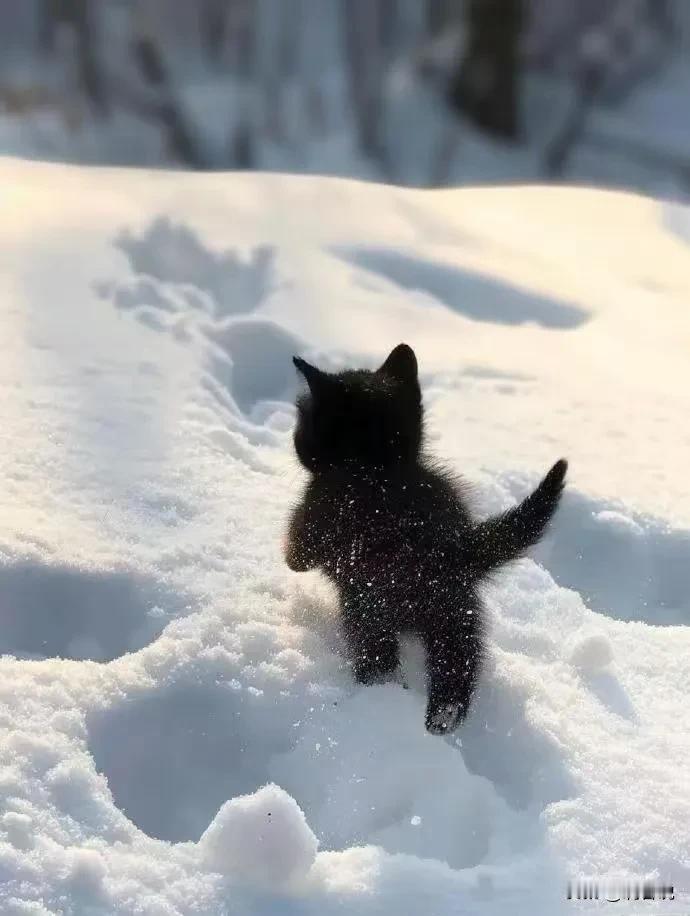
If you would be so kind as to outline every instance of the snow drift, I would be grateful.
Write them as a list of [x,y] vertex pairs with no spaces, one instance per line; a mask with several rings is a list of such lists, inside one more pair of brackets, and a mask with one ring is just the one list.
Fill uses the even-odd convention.
[[[325,179],[250,175],[190,175],[79,169],[5,161],[1,165],[3,200],[0,258],[1,509],[0,529],[0,911],[9,914],[435,913],[566,913],[565,883],[582,875],[651,877],[687,887],[690,880],[690,718],[690,493],[684,483],[690,455],[690,255],[687,211],[641,198],[583,190],[526,189],[420,192]],[[491,624],[489,656],[469,722],[447,740],[425,734],[418,648],[406,648],[406,691],[399,683],[357,688],[343,665],[332,592],[317,575],[295,576],[281,562],[284,521],[302,480],[289,441],[297,381],[290,358],[296,351],[326,366],[374,365],[401,339],[416,346],[428,411],[430,446],[474,482],[477,512],[495,511],[524,496],[545,464],[565,453],[571,461],[571,484],[548,541],[485,589]]]

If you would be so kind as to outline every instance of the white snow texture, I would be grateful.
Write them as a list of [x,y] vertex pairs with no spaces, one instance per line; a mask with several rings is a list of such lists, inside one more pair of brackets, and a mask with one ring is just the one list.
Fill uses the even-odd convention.
[[[314,177],[128,172],[2,161],[3,200],[0,257],[0,481],[0,914],[397,914],[555,914],[573,911],[565,885],[582,875],[647,877],[690,887],[690,493],[685,480],[690,460],[690,243],[688,211],[631,195],[541,188],[423,192]],[[429,447],[473,483],[478,515],[508,507],[562,454],[572,462],[567,495],[546,541],[486,587],[488,657],[470,717],[445,740],[425,733],[423,675],[418,646],[405,647],[405,681],[364,688],[354,684],[343,661],[334,594],[318,574],[289,573],[281,555],[287,513],[304,480],[290,444],[297,380],[290,358],[297,352],[323,367],[376,366],[400,340],[416,347],[427,406]],[[643,913],[661,912],[666,904],[645,902]]]

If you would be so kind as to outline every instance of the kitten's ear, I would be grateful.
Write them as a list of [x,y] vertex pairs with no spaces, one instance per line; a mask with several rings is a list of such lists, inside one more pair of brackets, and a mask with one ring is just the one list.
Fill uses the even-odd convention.
[[412,348],[405,344],[401,343],[393,349],[383,364],[377,371],[379,374],[383,374],[402,382],[417,382],[418,367],[416,357]]
[[327,373],[308,363],[304,359],[294,356],[293,363],[297,369],[304,378],[309,386],[310,392],[314,395],[322,391],[327,387],[329,380]]

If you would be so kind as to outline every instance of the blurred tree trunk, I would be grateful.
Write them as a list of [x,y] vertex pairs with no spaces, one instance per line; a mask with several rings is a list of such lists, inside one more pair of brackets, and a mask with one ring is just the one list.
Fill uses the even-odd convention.
[[[264,61],[260,68],[267,77],[261,80],[263,87],[263,105],[266,116],[266,124],[267,132],[273,142],[287,144],[291,133],[290,126],[286,118],[286,87],[295,84],[298,78],[300,62],[300,32],[304,10],[300,0],[282,0],[272,12],[279,19],[278,32],[274,39],[275,50],[271,61]],[[309,98],[309,86],[306,91]]]
[[488,133],[502,138],[514,140],[519,137],[520,129],[519,105],[520,99],[520,43],[524,21],[522,0],[467,0],[466,27],[467,39],[464,54],[451,80],[448,95],[451,105]]
[[257,22],[257,0],[233,0],[229,28],[233,54],[234,71],[242,88],[242,95],[238,117],[231,130],[228,146],[230,164],[236,169],[251,169],[256,167],[256,146],[254,109],[256,92],[255,81],[256,76]]
[[199,6],[199,12],[200,20],[199,25],[201,40],[208,58],[215,63],[219,62],[225,45],[229,5],[228,0],[204,0]]
[[383,53],[385,64],[390,63],[399,44],[400,17],[399,0],[377,0],[378,12],[378,21],[379,43]]
[[42,0],[38,13],[39,46],[44,53],[52,54],[55,49],[57,28],[61,17],[60,16],[61,5],[59,0]]
[[182,163],[191,168],[202,169],[206,164],[193,134],[188,125],[182,109],[175,97],[170,77],[163,56],[151,31],[140,22],[135,27],[132,46],[133,55],[144,82],[155,91],[158,99],[154,109],[157,116],[161,121],[166,134],[170,150]]
[[390,18],[395,9],[390,3],[382,3],[377,0],[341,0],[341,15],[346,69],[349,79],[351,102],[360,149],[383,169],[384,174],[388,174],[388,156],[382,134],[383,94],[386,42],[390,35],[391,24]]
[[71,0],[71,4],[63,6],[65,17],[75,30],[79,74],[81,83],[86,95],[95,111],[104,116],[109,113],[109,103],[104,77],[99,60],[94,17],[97,6],[88,0]]
[[43,0],[39,14],[39,40],[42,48],[48,53],[54,50],[57,30],[62,25],[69,27],[74,35],[79,83],[95,113],[106,117],[111,109],[104,75],[100,64],[97,37],[97,31],[94,20],[98,5],[88,0],[72,0],[68,3],[57,0]]
[[426,17],[428,33],[431,38],[436,38],[443,34],[451,27],[455,24],[459,17],[461,0],[427,0],[426,13]]

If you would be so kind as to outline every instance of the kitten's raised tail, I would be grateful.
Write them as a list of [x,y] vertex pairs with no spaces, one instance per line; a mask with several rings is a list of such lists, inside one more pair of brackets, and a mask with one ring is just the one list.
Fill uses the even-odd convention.
[[566,460],[561,459],[550,470],[533,493],[517,506],[476,525],[470,535],[468,566],[479,579],[507,562],[518,558],[529,548],[539,541],[558,506],[563,489],[568,465]]

